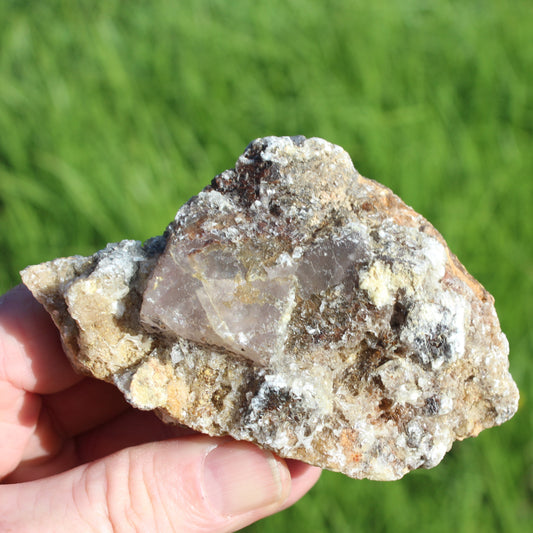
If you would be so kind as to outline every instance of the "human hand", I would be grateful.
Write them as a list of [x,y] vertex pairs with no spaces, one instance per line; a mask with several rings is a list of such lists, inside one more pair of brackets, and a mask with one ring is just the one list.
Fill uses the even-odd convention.
[[291,505],[306,493],[318,479],[321,470],[296,461],[282,460],[250,443],[238,442],[228,438],[213,438],[181,428],[165,425],[152,413],[138,411],[127,405],[122,396],[112,385],[74,373],[63,351],[56,328],[47,313],[24,286],[18,286],[0,298],[0,481],[0,531],[78,532],[91,531],[163,531],[212,532],[233,531]]

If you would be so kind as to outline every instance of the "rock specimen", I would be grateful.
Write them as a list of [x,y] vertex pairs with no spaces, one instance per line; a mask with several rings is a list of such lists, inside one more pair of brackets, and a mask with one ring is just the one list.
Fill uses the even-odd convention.
[[76,369],[116,384],[135,407],[155,410],[164,421],[183,424],[205,433],[252,441],[284,457],[295,458],[358,478],[393,480],[416,468],[436,466],[455,440],[477,435],[483,429],[507,421],[517,410],[518,391],[508,371],[508,344],[500,328],[491,297],[466,271],[433,227],[384,186],[359,176],[346,151],[321,139],[270,137],[253,141],[232,169],[224,172],[180,209],[163,236],[141,243],[129,240],[110,245],[91,257],[64,258],[24,269],[21,278],[48,310],[60,330],[66,351]]

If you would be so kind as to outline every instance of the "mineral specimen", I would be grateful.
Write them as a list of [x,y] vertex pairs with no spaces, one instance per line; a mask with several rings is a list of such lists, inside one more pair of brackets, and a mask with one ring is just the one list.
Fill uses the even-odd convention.
[[156,411],[165,421],[187,425],[201,432],[252,441],[284,457],[295,458],[358,478],[395,480],[414,468],[436,466],[455,440],[477,435],[483,429],[507,421],[517,410],[518,391],[508,371],[508,344],[500,330],[491,295],[465,271],[436,230],[385,187],[358,175],[346,151],[321,139],[298,137],[269,137],[253,141],[236,163],[180,209],[164,234],[145,243],[126,241],[110,245],[91,257],[62,258],[23,270],[22,279],[51,314],[61,333],[66,352],[78,370],[116,384],[135,407]]

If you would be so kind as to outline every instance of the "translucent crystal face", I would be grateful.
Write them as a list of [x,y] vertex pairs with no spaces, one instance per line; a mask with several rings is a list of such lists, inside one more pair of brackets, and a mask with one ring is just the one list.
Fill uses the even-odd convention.
[[286,336],[288,319],[295,302],[295,283],[294,270],[281,265],[276,265],[254,274],[242,262],[234,249],[215,244],[198,250],[188,250],[186,243],[181,242],[170,246],[160,261],[144,297],[142,312],[143,319],[146,323],[173,333],[177,336],[200,343],[224,348],[261,364],[268,360],[268,355],[281,349]]

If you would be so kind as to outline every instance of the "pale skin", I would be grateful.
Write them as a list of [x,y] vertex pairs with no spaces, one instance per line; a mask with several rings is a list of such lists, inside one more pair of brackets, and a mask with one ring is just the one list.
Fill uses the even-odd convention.
[[228,438],[214,438],[164,424],[153,414],[132,409],[113,386],[75,373],[63,352],[57,331],[48,314],[22,285],[0,297],[0,531],[33,532],[119,532],[140,531],[163,532],[219,532],[234,531],[293,504],[313,486],[320,474],[320,469],[295,461],[282,460],[249,443],[236,442]]

